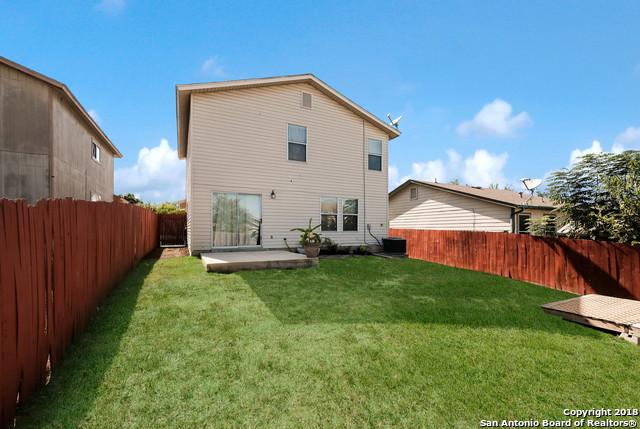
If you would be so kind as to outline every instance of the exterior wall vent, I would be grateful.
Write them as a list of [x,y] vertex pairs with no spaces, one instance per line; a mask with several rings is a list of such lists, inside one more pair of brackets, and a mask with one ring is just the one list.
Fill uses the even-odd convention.
[[302,107],[311,109],[310,108],[312,107],[312,97],[310,93],[303,92],[302,95]]

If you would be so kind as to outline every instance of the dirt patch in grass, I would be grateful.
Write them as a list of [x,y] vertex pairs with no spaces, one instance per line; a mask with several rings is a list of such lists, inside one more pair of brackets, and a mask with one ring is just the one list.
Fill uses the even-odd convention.
[[149,258],[154,259],[166,259],[180,257],[189,256],[188,248],[184,247],[178,248],[159,248],[157,249],[149,255]]

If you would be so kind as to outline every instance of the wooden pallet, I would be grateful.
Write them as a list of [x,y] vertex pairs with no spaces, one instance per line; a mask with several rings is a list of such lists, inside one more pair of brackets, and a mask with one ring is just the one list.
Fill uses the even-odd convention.
[[640,346],[640,301],[612,297],[595,294],[591,294],[565,300],[542,305],[542,309],[547,313],[560,316],[567,320],[619,333],[620,337]]

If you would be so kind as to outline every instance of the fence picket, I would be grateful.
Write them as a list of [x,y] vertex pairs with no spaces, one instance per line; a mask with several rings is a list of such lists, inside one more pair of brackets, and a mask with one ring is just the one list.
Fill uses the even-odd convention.
[[492,273],[578,294],[596,293],[625,298],[640,299],[640,248],[613,243],[586,240],[541,238],[526,235],[484,232],[427,230],[389,229],[389,235],[407,238],[407,250],[409,257],[456,267]]
[[0,381],[0,427],[6,427],[13,421],[18,393],[21,402],[27,400],[47,376],[47,359],[51,358],[51,367],[54,371],[64,351],[71,341],[87,324],[96,306],[129,270],[158,245],[157,217],[153,212],[140,207],[114,203],[95,203],[68,199],[42,201],[32,208],[21,201],[0,200]]

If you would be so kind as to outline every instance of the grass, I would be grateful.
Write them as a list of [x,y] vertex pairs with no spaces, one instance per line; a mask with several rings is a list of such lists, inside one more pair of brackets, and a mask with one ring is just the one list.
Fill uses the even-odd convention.
[[563,408],[609,408],[632,407],[640,405],[640,349],[615,337],[543,314],[538,304],[566,298],[571,295],[504,278],[412,260],[388,260],[372,257],[322,261],[320,267],[305,270],[248,272],[229,275],[205,273],[198,259],[187,257],[143,262],[108,298],[84,335],[75,342],[49,384],[19,411],[18,427],[144,428],[181,427],[478,427],[480,419],[564,418]]

